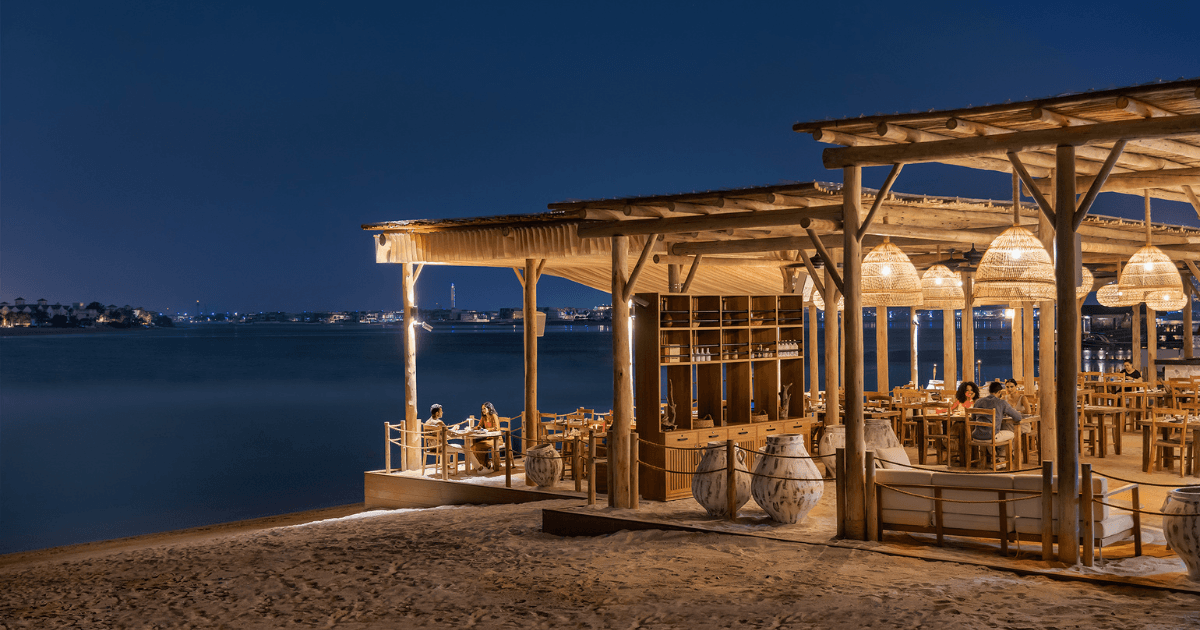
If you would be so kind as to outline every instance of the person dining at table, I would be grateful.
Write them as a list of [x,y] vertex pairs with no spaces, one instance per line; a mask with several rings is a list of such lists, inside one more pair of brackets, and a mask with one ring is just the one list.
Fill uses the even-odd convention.
[[[1005,380],[1003,393],[1001,397],[1015,409],[1023,415],[1031,415],[1032,411],[1028,401],[1016,383],[1015,379],[1010,378]],[[1028,427],[1023,428],[1028,429]]]
[[[495,431],[500,429],[498,413],[494,406],[491,402],[485,402],[481,407],[481,417],[477,427],[486,431]],[[472,445],[475,457],[481,464],[482,468],[493,468],[492,461],[493,452],[491,440],[479,440]]]
[[973,381],[964,381],[959,386],[956,392],[954,401],[949,408],[949,413],[954,414],[960,410],[964,413],[976,403],[979,397],[979,388]]
[[1137,381],[1142,379],[1142,375],[1140,371],[1133,368],[1131,360],[1125,360],[1123,363],[1123,370],[1120,372],[1126,380],[1133,380]]
[[991,382],[988,387],[989,395],[975,402],[973,406],[974,409],[996,409],[995,425],[990,432],[984,427],[976,427],[973,433],[974,439],[985,440],[991,439],[993,430],[997,432],[997,438],[1004,439],[1011,437],[1002,435],[1002,431],[1010,431],[1012,436],[1021,431],[1023,417],[1021,413],[1000,396],[1005,386],[998,382]]

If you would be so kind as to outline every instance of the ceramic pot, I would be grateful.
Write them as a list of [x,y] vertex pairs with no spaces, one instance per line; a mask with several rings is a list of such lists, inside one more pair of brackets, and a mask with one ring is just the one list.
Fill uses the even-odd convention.
[[[895,448],[900,450],[890,452],[893,459],[897,458],[901,463],[908,464],[909,460],[889,421],[881,419],[866,419],[864,429],[865,450],[869,451],[887,448]],[[845,430],[845,425],[833,425],[825,428],[824,434],[819,443],[818,450],[819,455],[827,470],[832,474],[835,464],[835,456],[837,448],[845,448],[846,441]]]
[[[727,461],[726,444],[722,442],[709,442],[704,450],[700,461],[692,478],[692,496],[706,511],[709,516],[718,517],[729,517],[727,490]],[[735,464],[736,508],[740,509],[750,498],[751,477],[745,463],[746,452],[739,448],[735,450]]]
[[820,473],[812,459],[796,459],[792,457],[807,457],[808,453],[805,447],[806,435],[787,434],[767,437],[767,444],[758,450],[751,489],[752,498],[775,521],[792,525],[803,519],[819,500],[824,492]]
[[1186,486],[1174,489],[1169,492],[1162,508],[1163,515],[1163,530],[1167,541],[1173,550],[1183,561],[1188,570],[1188,578],[1192,581],[1200,582],[1200,486]]
[[563,462],[557,450],[550,444],[544,444],[527,450],[525,454],[525,470],[527,478],[532,481],[539,487],[549,487],[554,485],[562,475],[563,469]]

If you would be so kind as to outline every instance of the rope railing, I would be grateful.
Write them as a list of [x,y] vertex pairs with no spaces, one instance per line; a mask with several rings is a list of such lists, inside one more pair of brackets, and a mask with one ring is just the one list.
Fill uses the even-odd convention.
[[1132,480],[1119,477],[1112,475],[1093,469],[1092,473],[1104,477],[1117,481],[1155,487],[1176,488],[1186,487],[1190,485],[1197,485],[1195,484],[1184,484],[1180,485],[1168,484],[1162,484],[1150,482]]
[[1124,506],[1112,504],[1094,498],[1093,502],[1109,507],[1135,512],[1142,514],[1161,516],[1195,516],[1200,515],[1200,512],[1194,513],[1181,513],[1177,514],[1160,512],[1145,510],[1128,506]]
[[[1040,491],[1029,496],[1008,499],[980,500],[950,499],[943,497],[938,497],[914,493],[902,490],[894,486],[876,482],[876,486],[888,489],[898,493],[918,498],[936,501],[955,503],[974,504],[986,504],[1009,503],[1034,499],[1040,499],[1041,495]],[[964,489],[961,490],[984,490],[1000,492],[1021,492],[1013,489]],[[946,489],[953,490],[958,488],[948,488]]]
[[876,456],[875,460],[879,462],[883,462],[910,469],[934,472],[952,472],[956,474],[993,475],[1011,474],[1023,472],[1031,472],[1035,471],[1040,472],[1041,468],[1018,469],[1009,471],[982,471],[960,470],[951,471],[938,468],[930,468],[917,465],[896,462]]

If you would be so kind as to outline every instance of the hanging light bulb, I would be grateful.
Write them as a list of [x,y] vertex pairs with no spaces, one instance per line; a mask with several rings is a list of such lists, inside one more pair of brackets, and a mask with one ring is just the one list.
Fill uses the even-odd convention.
[[1027,301],[1050,301],[1056,298],[1056,285],[1054,268],[1049,254],[1036,237],[1024,227],[1012,226],[994,240],[984,254],[977,268],[974,296],[980,302],[1000,303]]
[[863,307],[880,306],[916,306],[922,303],[922,290],[920,278],[908,257],[886,237],[884,242],[870,251],[863,259],[861,269],[862,303]]
[[926,270],[921,279],[923,298],[923,308],[932,310],[947,309],[963,309],[965,304],[965,296],[959,280],[956,274],[944,265],[936,264]]

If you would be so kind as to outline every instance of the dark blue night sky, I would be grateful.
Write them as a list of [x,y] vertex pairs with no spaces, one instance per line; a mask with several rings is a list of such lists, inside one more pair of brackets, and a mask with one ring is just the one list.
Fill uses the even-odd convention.
[[[99,301],[186,312],[198,300],[213,310],[391,309],[399,306],[399,267],[374,264],[370,237],[358,225],[385,220],[538,212],[554,201],[841,178],[820,166],[821,145],[789,129],[794,121],[996,102],[1200,75],[1200,10],[1194,2],[1125,3],[876,3],[680,4],[672,6],[559,3],[224,3],[16,2],[0,8],[0,131],[3,137],[0,198],[0,300]],[[421,305],[445,302],[454,281],[460,307],[489,309],[520,304],[520,289],[510,271],[443,268],[425,270],[418,286]],[[897,191],[1004,199],[1009,193],[1009,176],[928,164],[904,169]],[[539,290],[542,304],[587,306],[608,301],[606,294],[549,278]],[[1095,205],[1098,213],[1140,216],[1140,199],[1107,193]],[[1200,225],[1186,205],[1155,200],[1155,219]],[[887,169],[869,169],[865,184],[878,186]]]

